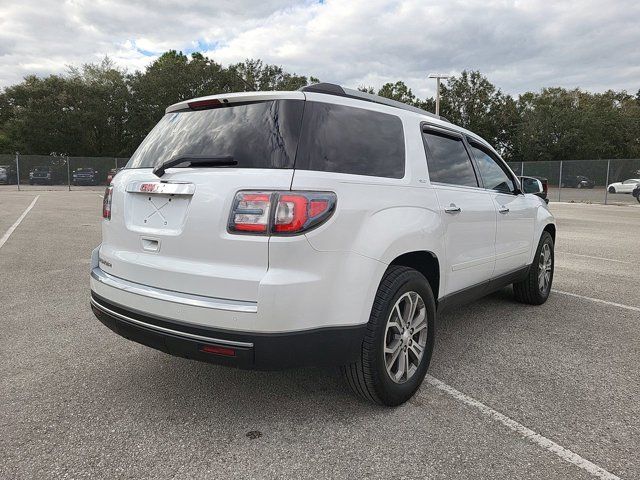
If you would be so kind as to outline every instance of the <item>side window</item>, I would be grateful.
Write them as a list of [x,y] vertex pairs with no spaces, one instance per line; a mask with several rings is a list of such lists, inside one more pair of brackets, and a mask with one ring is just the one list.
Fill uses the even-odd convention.
[[326,103],[307,101],[304,112],[302,131],[297,153],[295,168],[299,169],[393,178],[403,178],[405,174],[405,151],[402,121],[397,116],[364,109]]
[[474,145],[470,145],[476,160],[480,174],[484,183],[485,188],[505,193],[513,193],[516,189],[513,181],[500,165],[496,159],[484,150]]
[[431,181],[441,183],[464,186],[478,187],[478,183],[470,158],[464,145],[462,139],[439,134],[431,131],[423,133],[428,148],[427,155],[427,164]]

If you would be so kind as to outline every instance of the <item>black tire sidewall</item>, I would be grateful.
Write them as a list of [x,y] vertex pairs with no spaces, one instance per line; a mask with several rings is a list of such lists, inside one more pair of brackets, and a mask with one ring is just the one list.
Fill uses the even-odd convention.
[[[377,394],[386,405],[399,405],[411,397],[420,386],[428,369],[432,354],[435,336],[435,321],[436,309],[433,294],[425,277],[416,271],[409,271],[397,279],[393,286],[393,294],[384,300],[384,305],[381,311],[381,318],[376,319],[377,328],[375,338],[375,347],[372,352],[374,356],[373,360],[377,374]],[[390,379],[386,369],[384,354],[384,345],[387,320],[392,309],[399,298],[408,291],[416,291],[424,301],[427,315],[428,335],[424,354],[418,370],[407,382],[399,384]]]

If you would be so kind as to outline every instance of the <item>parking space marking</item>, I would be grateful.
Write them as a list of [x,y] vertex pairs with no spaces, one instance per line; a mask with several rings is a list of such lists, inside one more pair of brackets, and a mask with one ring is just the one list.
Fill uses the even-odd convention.
[[582,257],[601,260],[619,263],[626,264],[631,264],[635,265],[635,263],[631,262],[614,259],[603,257],[594,256],[574,253],[559,251],[554,252],[557,253]]
[[599,466],[587,460],[579,455],[547,438],[475,399],[459,391],[447,384],[429,375],[424,378],[428,383],[451,396],[457,400],[467,405],[475,408],[483,414],[504,425],[511,430],[517,433],[526,439],[553,453],[563,460],[572,464],[580,468],[597,477],[610,480],[620,480],[620,478]]
[[39,199],[40,195],[37,195],[31,203],[16,221],[7,231],[0,239],[0,249],[4,245],[14,231],[24,219],[29,212],[34,206],[38,199]]
[[608,305],[632,311],[640,312],[640,307],[636,307],[617,303],[595,298],[577,294],[569,292],[552,289],[552,292],[555,293],[574,297],[594,302]]

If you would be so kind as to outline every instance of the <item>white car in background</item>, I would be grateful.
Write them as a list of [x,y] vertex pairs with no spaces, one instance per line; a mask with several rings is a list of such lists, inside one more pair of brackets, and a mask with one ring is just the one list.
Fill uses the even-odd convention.
[[608,193],[632,193],[636,186],[640,184],[640,177],[635,179],[629,179],[622,182],[617,182],[613,183],[608,186]]

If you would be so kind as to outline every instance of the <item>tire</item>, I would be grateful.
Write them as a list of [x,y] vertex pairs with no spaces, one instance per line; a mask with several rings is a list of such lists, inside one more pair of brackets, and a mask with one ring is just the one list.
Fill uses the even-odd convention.
[[576,188],[578,189],[582,189],[583,187],[584,186],[580,183],[578,183]]
[[636,199],[639,204],[640,202],[640,193],[637,197],[636,195]]
[[[388,268],[378,288],[363,341],[360,357],[356,362],[341,367],[342,373],[354,393],[371,402],[388,406],[397,406],[411,398],[420,386],[427,372],[433,349],[435,334],[435,318],[436,312],[434,296],[426,278],[417,271],[408,267],[392,265]],[[403,318],[408,317],[408,310],[415,302],[416,306],[412,325],[422,328],[415,332],[409,324],[405,329]],[[387,346],[396,345],[393,352],[385,352]],[[407,370],[406,358],[411,364]],[[415,353],[423,350],[420,357]],[[406,315],[399,317],[397,311]],[[392,375],[396,376],[396,380],[392,379]]]
[[[540,305],[546,302],[549,296],[552,286],[555,262],[554,253],[554,244],[552,236],[545,230],[540,239],[533,262],[529,269],[527,277],[523,281],[512,284],[516,300],[522,303],[534,305]],[[541,273],[544,268],[545,273]]]
[[608,192],[611,193],[615,194],[616,192],[615,188],[613,187],[609,187]]

